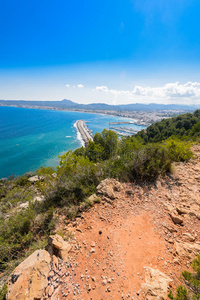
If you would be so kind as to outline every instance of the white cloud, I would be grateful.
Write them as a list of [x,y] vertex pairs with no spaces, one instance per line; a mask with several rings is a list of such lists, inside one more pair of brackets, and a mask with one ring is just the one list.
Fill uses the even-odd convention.
[[[81,84],[77,84],[79,85],[73,85],[72,88],[83,88],[85,86]],[[64,85],[68,88],[70,88],[72,86],[69,84]]]
[[109,90],[107,86],[96,86],[96,90],[105,92],[109,92]]
[[154,99],[152,100],[158,99],[162,100],[163,99],[168,100],[179,99],[190,99],[195,100],[199,99],[200,95],[200,83],[198,82],[192,82],[188,82],[184,84],[180,84],[179,82],[172,83],[168,83],[160,87],[151,87],[135,86],[133,90],[132,91],[128,90],[120,90],[110,89],[106,86],[96,86],[96,90],[102,92],[111,94],[115,96],[116,97],[121,96],[125,96],[129,99],[139,100],[142,99],[147,99],[149,100]]

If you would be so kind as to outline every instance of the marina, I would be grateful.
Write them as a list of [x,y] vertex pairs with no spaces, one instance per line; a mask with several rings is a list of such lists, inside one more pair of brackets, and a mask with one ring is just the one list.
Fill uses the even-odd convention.
[[114,125],[123,124],[134,124],[134,122],[132,121],[128,121],[124,122],[109,122],[110,125]]
[[136,134],[139,130],[139,129],[137,130],[132,128],[122,127],[120,126],[119,128],[112,126],[111,125],[110,129],[116,132],[121,132],[120,134],[120,136],[122,132],[128,133],[125,135],[131,135]]

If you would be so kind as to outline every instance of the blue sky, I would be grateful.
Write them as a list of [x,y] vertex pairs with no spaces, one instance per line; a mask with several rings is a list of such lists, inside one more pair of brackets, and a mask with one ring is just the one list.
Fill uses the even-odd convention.
[[116,103],[155,102],[160,103],[169,103],[200,104],[200,0],[194,0],[100,0],[93,1],[65,0],[25,0],[0,0],[0,99],[60,100],[64,98],[81,103],[97,102]]

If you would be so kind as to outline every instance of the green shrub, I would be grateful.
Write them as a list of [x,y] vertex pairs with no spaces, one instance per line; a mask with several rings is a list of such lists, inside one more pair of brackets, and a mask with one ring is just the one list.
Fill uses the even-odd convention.
[[193,155],[193,154],[191,150],[190,151],[191,145],[191,143],[189,142],[182,141],[175,138],[173,139],[171,138],[165,141],[164,140],[164,145],[165,145],[169,152],[169,158],[173,161],[179,162],[180,161],[187,161],[194,156]]
[[40,167],[36,172],[36,173],[38,176],[53,175],[51,174],[55,173],[55,171],[53,167]]
[[0,287],[0,300],[5,300],[6,298],[5,297],[8,291],[8,288],[6,284],[5,283],[2,287],[1,289]]
[[192,267],[195,272],[192,273],[187,271],[182,272],[182,278],[184,279],[185,283],[188,288],[188,290],[184,287],[180,285],[177,289],[175,298],[171,290],[169,294],[168,293],[168,297],[173,300],[199,300],[200,298],[200,255],[198,255],[196,259],[195,258],[191,264]]
[[31,184],[29,180],[28,181],[29,177],[25,175],[23,176],[21,176],[17,177],[15,181],[17,186],[22,186],[22,187],[26,186],[30,186]]
[[184,286],[179,286],[177,289],[177,293],[175,297],[173,295],[172,291],[169,292],[168,297],[173,300],[189,300],[188,292],[187,292],[186,288],[182,287]]
[[132,178],[133,179],[141,181],[147,180],[148,181],[153,181],[160,175],[164,175],[165,173],[170,171],[171,165],[171,160],[168,153],[167,148],[159,144],[151,144],[153,145],[148,145],[140,150],[136,151],[134,154],[132,162],[130,168],[130,174]]
[[2,207],[2,211],[5,212],[7,212],[17,206],[21,203],[22,203],[33,200],[32,199],[34,194],[33,190],[26,187],[18,186],[17,186],[12,189],[5,192],[4,197],[1,198],[0,202]]

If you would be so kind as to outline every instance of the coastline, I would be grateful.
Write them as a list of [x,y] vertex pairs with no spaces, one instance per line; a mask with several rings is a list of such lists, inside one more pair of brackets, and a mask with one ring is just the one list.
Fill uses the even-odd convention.
[[33,106],[29,106],[23,105],[25,106],[15,105],[0,105],[0,107],[13,107],[17,108],[34,109],[46,110],[55,111],[63,111],[81,113],[96,114],[106,116],[111,116],[130,119],[133,121],[133,124],[138,125],[148,126],[152,123],[143,121],[144,124],[137,124],[139,123],[141,118],[138,118],[138,112],[132,111],[121,111],[123,112],[115,111],[108,111],[96,110],[76,109],[72,109],[62,108],[64,109],[53,107]]
[[105,128],[109,129],[109,122],[116,122],[123,121],[123,118],[105,115],[66,111],[54,110],[30,109],[21,109],[18,107],[5,107],[0,106],[1,123],[0,134],[0,154],[0,178],[11,176],[12,174],[18,176],[30,171],[34,171],[38,169],[42,166],[47,167],[56,167],[59,163],[58,155],[60,155],[70,149],[74,150],[82,146],[83,146],[83,139],[76,127],[76,120],[83,120],[91,122],[86,124],[88,125],[89,131],[100,132]]

